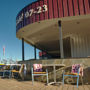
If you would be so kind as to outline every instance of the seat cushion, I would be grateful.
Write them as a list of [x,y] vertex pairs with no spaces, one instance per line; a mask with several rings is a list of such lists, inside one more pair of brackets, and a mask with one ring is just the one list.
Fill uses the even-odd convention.
[[71,73],[68,75],[78,75],[78,73]]
[[19,71],[13,70],[11,71],[14,72],[19,73]]
[[33,74],[46,74],[46,72],[33,72]]
[[[65,74],[68,75],[78,75],[78,73],[67,73],[69,74]],[[82,76],[80,73],[79,76]]]

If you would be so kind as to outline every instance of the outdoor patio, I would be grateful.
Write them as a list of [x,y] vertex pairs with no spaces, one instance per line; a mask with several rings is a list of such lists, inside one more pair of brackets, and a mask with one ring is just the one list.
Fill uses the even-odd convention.
[[79,88],[76,87],[76,85],[66,85],[65,83],[64,87],[61,85],[55,85],[57,86],[53,85],[46,86],[45,83],[38,82],[34,82],[34,84],[33,86],[31,81],[19,81],[15,79],[8,79],[4,78],[6,79],[0,79],[0,90],[90,90],[90,85],[82,85],[84,86],[80,85],[79,84]]

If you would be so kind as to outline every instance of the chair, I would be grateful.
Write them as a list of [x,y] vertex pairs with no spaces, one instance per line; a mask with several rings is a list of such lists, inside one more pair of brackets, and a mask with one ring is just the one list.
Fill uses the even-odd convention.
[[11,78],[11,70],[4,70],[3,73],[3,77],[7,77]]
[[22,65],[21,64],[19,65],[13,65],[11,66],[12,70],[12,77],[14,78],[18,78],[20,76],[19,73],[20,70]]
[[11,78],[11,72],[10,65],[6,65],[3,70],[3,76],[1,77],[7,77]]
[[13,67],[12,72],[12,77],[17,77],[18,79],[19,75],[23,81],[24,79],[25,74],[26,76],[26,64],[19,64],[11,66]]
[[[76,77],[77,79],[77,87],[78,89],[79,78],[80,76],[82,80],[83,74],[83,68],[81,64],[74,64],[73,66],[72,64],[72,69],[71,73],[67,74],[66,75],[64,70],[63,77],[63,86],[64,84],[64,77],[67,76],[72,77]],[[83,84],[83,81],[82,82]]]
[[4,67],[7,65],[3,64],[0,64],[0,77],[4,77]]
[[32,84],[34,84],[34,76],[38,76],[45,75],[47,76],[47,85],[48,83],[48,73],[47,68],[45,72],[43,71],[42,64],[33,64],[32,69],[31,67],[32,75]]

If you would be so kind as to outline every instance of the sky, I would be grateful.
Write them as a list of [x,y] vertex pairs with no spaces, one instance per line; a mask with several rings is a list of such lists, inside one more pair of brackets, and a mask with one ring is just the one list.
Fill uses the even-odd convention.
[[[16,37],[16,17],[20,10],[26,6],[27,5],[37,0],[0,0],[0,60],[2,60],[4,58],[8,60],[8,59],[12,58],[14,60],[21,60],[22,58],[22,41],[17,38]],[[32,59],[34,58],[34,48],[31,46],[25,43],[25,60]],[[3,56],[3,46],[5,46],[5,56]],[[37,56],[38,54],[38,49],[37,51]]]

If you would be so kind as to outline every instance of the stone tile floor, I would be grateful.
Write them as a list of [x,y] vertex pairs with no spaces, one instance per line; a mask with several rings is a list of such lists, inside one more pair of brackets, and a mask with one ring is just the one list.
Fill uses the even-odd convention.
[[79,88],[76,87],[76,85],[69,85],[65,84],[64,86],[60,85],[54,86],[56,85],[51,85],[47,86],[43,83],[38,82],[34,82],[34,84],[33,86],[31,81],[20,81],[13,79],[8,79],[4,78],[6,79],[0,79],[0,90],[90,90],[90,85],[82,85],[84,86],[80,85],[79,84]]

